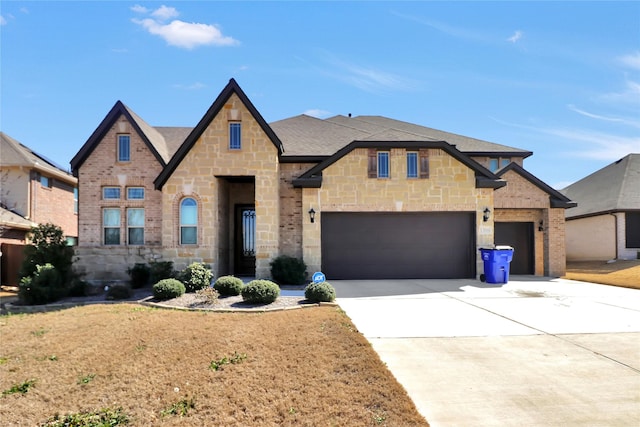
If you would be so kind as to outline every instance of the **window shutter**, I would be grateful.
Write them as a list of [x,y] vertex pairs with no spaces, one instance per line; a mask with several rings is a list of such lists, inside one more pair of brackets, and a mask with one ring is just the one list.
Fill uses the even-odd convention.
[[376,149],[370,148],[368,151],[368,177],[371,178],[377,178],[377,151]]
[[429,153],[428,149],[420,149],[419,152],[419,159],[420,177],[421,179],[425,179],[429,178]]

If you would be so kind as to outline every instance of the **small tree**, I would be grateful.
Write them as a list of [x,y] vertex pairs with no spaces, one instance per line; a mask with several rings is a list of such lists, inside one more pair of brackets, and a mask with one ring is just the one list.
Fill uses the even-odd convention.
[[66,295],[71,282],[73,278],[72,266],[73,248],[67,245],[62,229],[60,227],[50,223],[45,223],[32,228],[29,233],[31,243],[25,247],[25,257],[20,270],[20,279],[29,278],[33,277],[38,271],[38,266],[43,266],[49,263],[55,270],[59,278],[56,284],[52,284],[57,288],[51,291],[50,295],[56,299]]

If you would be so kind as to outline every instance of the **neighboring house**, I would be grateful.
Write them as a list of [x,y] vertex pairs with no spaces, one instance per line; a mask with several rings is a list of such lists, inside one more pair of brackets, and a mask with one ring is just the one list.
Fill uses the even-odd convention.
[[78,235],[77,220],[77,179],[45,158],[4,133],[0,132],[0,244],[2,244],[2,284],[16,285],[17,273],[22,257],[22,246],[26,243],[26,233],[34,226],[40,223],[52,223],[61,227],[70,244],[76,244]]
[[566,212],[566,243],[568,260],[594,260],[635,259],[640,257],[640,154],[629,154],[623,158],[599,170],[562,190],[563,194],[579,203],[578,207]]
[[270,277],[270,262],[280,254],[303,258],[310,273],[322,270],[329,279],[364,278],[473,278],[483,271],[478,248],[508,242],[516,246],[513,274],[562,275],[565,269],[564,209],[576,205],[523,169],[523,162],[532,152],[448,133],[380,116],[337,116],[324,120],[302,115],[268,124],[233,78],[194,128],[151,127],[119,100],[70,163],[79,181],[80,194],[78,268],[90,280],[127,280],[126,270],[136,262],[169,260],[179,269],[196,260],[210,264],[216,276],[227,274]]

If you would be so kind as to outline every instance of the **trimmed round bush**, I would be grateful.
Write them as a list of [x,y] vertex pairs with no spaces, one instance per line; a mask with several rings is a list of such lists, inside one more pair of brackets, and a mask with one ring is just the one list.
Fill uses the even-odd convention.
[[187,293],[192,293],[210,286],[213,274],[210,270],[204,263],[194,262],[184,269],[179,275],[179,279],[184,284]]
[[326,282],[322,282],[320,283],[310,283],[305,289],[305,298],[311,302],[331,302],[335,300],[336,296],[335,289],[330,283]]
[[153,285],[153,294],[155,299],[162,300],[166,300],[179,297],[185,293],[185,287],[183,283],[176,279],[164,279]]
[[240,294],[244,286],[243,281],[239,278],[232,276],[220,276],[216,281],[213,286],[213,287],[220,295],[225,296],[236,296]]
[[280,289],[276,283],[268,280],[252,280],[242,289],[241,294],[244,301],[250,303],[260,303],[269,304],[275,301],[279,297]]
[[274,281],[284,285],[298,285],[302,284],[306,281],[307,267],[303,260],[285,255],[281,255],[270,262],[271,274]]

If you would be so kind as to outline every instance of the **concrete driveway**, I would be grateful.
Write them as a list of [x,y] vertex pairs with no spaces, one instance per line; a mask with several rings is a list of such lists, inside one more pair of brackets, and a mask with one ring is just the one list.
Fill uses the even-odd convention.
[[433,426],[640,426],[640,291],[573,281],[513,275],[506,285],[485,284],[475,280],[417,280],[331,281],[336,289],[339,304],[371,344],[414,401],[418,409]]

